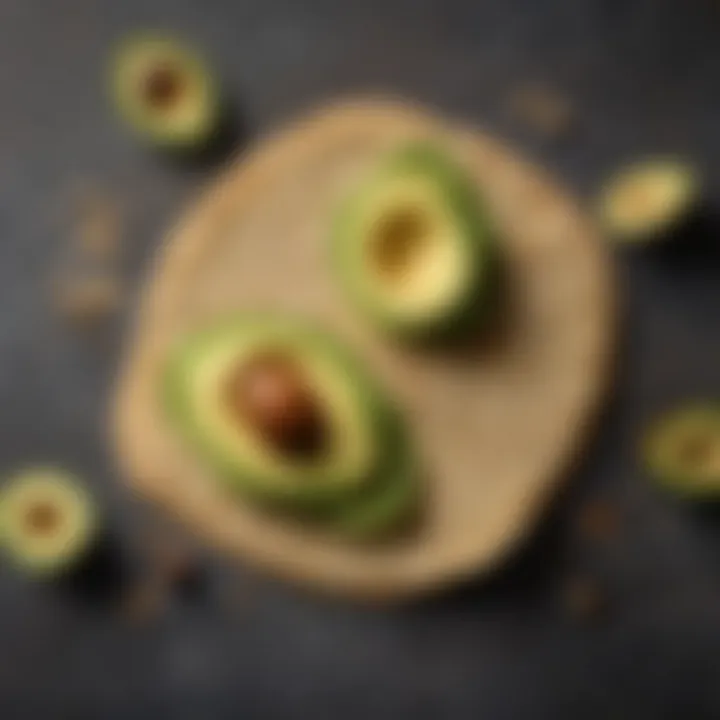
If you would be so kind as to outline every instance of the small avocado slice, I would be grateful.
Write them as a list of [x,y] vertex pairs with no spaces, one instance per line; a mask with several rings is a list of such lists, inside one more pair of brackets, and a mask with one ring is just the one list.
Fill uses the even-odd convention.
[[396,335],[411,339],[428,339],[459,335],[472,328],[479,328],[495,304],[498,258],[496,238],[474,183],[443,150],[427,142],[415,142],[391,153],[380,166],[345,202],[339,211],[332,238],[333,255],[340,282],[355,305],[380,326]]
[[75,567],[86,558],[97,536],[98,526],[96,510],[88,494],[78,481],[70,474],[54,468],[32,468],[20,472],[8,480],[0,490],[0,545],[17,566],[32,574],[43,576],[54,575]]
[[720,497],[720,406],[693,404],[676,409],[661,417],[651,426],[644,439],[642,452],[645,466],[651,475],[660,483],[678,493],[693,496],[707,496]]
[[265,504],[300,511],[318,511],[318,518],[345,501],[349,504],[378,482],[391,447],[387,447],[392,419],[384,394],[356,359],[334,337],[307,322],[279,315],[267,314],[263,316],[237,316],[217,322],[183,339],[169,354],[163,376],[162,401],[169,418],[205,463],[231,488]]
[[202,59],[190,47],[178,40],[164,35],[142,34],[127,38],[118,48],[112,67],[112,84],[115,103],[120,115],[135,132],[157,146],[182,150],[197,150],[205,148],[215,137],[221,121],[221,105],[220,94],[214,79]]
[[637,162],[621,170],[612,177],[601,192],[599,202],[600,221],[610,236],[620,242],[629,244],[650,242],[664,237],[687,219],[698,204],[700,191],[700,181],[696,170],[685,161],[671,159],[657,159]]

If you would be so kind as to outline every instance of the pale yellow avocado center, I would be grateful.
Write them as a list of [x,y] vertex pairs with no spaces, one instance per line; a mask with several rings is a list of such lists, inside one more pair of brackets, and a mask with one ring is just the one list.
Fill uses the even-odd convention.
[[389,285],[400,283],[424,261],[423,255],[427,253],[432,231],[432,227],[426,213],[416,207],[410,205],[391,209],[379,219],[370,241],[369,252],[374,256],[371,260],[380,279],[386,281]]
[[369,199],[364,223],[360,230],[364,238],[364,261],[367,273],[374,285],[374,292],[382,296],[385,304],[407,314],[440,312],[454,301],[459,290],[464,289],[464,278],[468,271],[453,219],[433,186],[419,178],[406,178],[391,187],[383,186],[382,192]]

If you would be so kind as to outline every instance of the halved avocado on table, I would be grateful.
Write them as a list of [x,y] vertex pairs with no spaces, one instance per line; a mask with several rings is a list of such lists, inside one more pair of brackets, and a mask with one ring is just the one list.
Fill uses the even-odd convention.
[[659,483],[680,494],[691,496],[720,498],[720,406],[696,404],[678,408],[661,417],[651,426],[644,439],[643,450],[643,460],[648,471]]
[[269,315],[262,317],[234,317],[186,337],[171,353],[164,375],[163,400],[169,416],[201,458],[227,486],[260,503],[291,511],[302,518],[360,534],[376,533],[402,515],[413,498],[415,479],[404,470],[409,444],[401,441],[402,425],[398,413],[358,361],[330,335],[304,322]]
[[20,568],[34,575],[55,575],[75,568],[87,558],[97,539],[98,523],[97,511],[87,492],[72,475],[54,468],[33,468],[21,472],[8,480],[0,490],[0,544],[5,553]]
[[220,93],[214,78],[202,59],[194,50],[182,42],[169,36],[142,34],[128,39],[119,46],[112,70],[113,94],[118,111],[131,128],[154,145],[181,150],[200,150],[205,148],[215,139],[220,128],[222,111]]
[[621,170],[609,180],[600,195],[599,208],[600,221],[610,236],[620,242],[630,244],[640,244],[667,238],[670,233],[688,219],[699,204],[700,182],[697,171],[685,161],[671,159],[655,159],[635,163]]
[[498,257],[496,237],[475,185],[444,151],[428,143],[414,143],[394,152],[370,178],[349,198],[341,209],[332,238],[333,251],[340,280],[348,294],[360,309],[386,330],[401,336],[424,339],[457,335],[481,326],[496,304]]

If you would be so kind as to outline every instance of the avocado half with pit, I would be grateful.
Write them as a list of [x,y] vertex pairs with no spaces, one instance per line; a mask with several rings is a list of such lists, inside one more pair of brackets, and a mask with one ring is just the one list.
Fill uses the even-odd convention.
[[398,411],[357,360],[340,343],[325,332],[300,320],[268,315],[263,317],[233,317],[216,323],[185,338],[170,354],[164,373],[163,404],[171,420],[198,455],[229,488],[261,504],[290,512],[350,534],[361,535],[377,534],[398,521],[414,503],[416,485],[409,444]]
[[25,470],[10,478],[0,490],[0,546],[15,565],[33,575],[50,576],[74,569],[84,561],[95,544],[98,533],[98,515],[93,502],[80,482],[70,474],[58,469],[48,467]]
[[391,154],[382,164],[343,204],[334,227],[332,247],[336,268],[342,285],[356,306],[382,328],[400,336],[427,340],[461,335],[472,329],[479,329],[495,308],[498,273],[498,258],[496,237],[475,185],[446,152],[429,143],[417,142],[403,147]]
[[610,236],[619,242],[629,244],[642,244],[666,238],[687,220],[699,205],[700,193],[700,181],[697,171],[687,162],[676,159],[653,159],[634,163],[616,173],[607,183],[601,192],[598,210],[601,222]]
[[115,104],[120,115],[137,135],[162,148],[190,151],[204,149],[216,138],[221,120],[221,104],[220,93],[214,78],[202,58],[189,46],[177,39],[162,35],[140,34],[129,38],[121,43],[114,58],[112,69],[112,85]]
[[709,404],[691,404],[673,410],[655,421],[645,435],[642,450],[644,463],[648,471],[657,482],[679,494],[699,498],[703,497],[720,498],[720,406]]

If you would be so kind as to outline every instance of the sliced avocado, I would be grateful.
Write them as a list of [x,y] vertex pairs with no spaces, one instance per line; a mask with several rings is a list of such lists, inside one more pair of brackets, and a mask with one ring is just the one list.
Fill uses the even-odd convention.
[[202,59],[189,47],[177,39],[161,35],[143,34],[126,39],[120,46],[114,59],[112,80],[115,103],[121,116],[134,131],[154,144],[168,148],[200,150],[211,142],[218,131],[221,118],[220,94],[214,79]]
[[384,480],[379,476],[392,449],[389,444],[392,419],[384,394],[351,354],[328,334],[300,320],[269,315],[248,317],[236,316],[188,336],[170,354],[164,375],[163,403],[171,419],[198,453],[229,486],[264,503],[299,510],[327,510],[354,499]]
[[720,497],[720,406],[696,404],[679,408],[662,417],[653,424],[644,439],[643,452],[644,462],[649,472],[658,482],[679,493],[688,495]]
[[665,237],[691,214],[699,201],[700,185],[698,175],[693,167],[681,160],[657,159],[634,163],[613,176],[600,194],[599,213],[601,222],[610,235],[618,241],[631,244],[648,242]]
[[0,543],[8,556],[21,568],[33,574],[50,575],[75,567],[86,557],[96,538],[98,526],[96,509],[86,491],[72,475],[54,468],[33,468],[17,473],[0,490]]
[[427,143],[413,143],[391,154],[382,165],[342,206],[333,232],[332,247],[339,278],[350,298],[377,324],[395,334],[409,338],[428,339],[458,334],[481,325],[495,304],[498,259],[496,238],[474,183],[443,151]]

